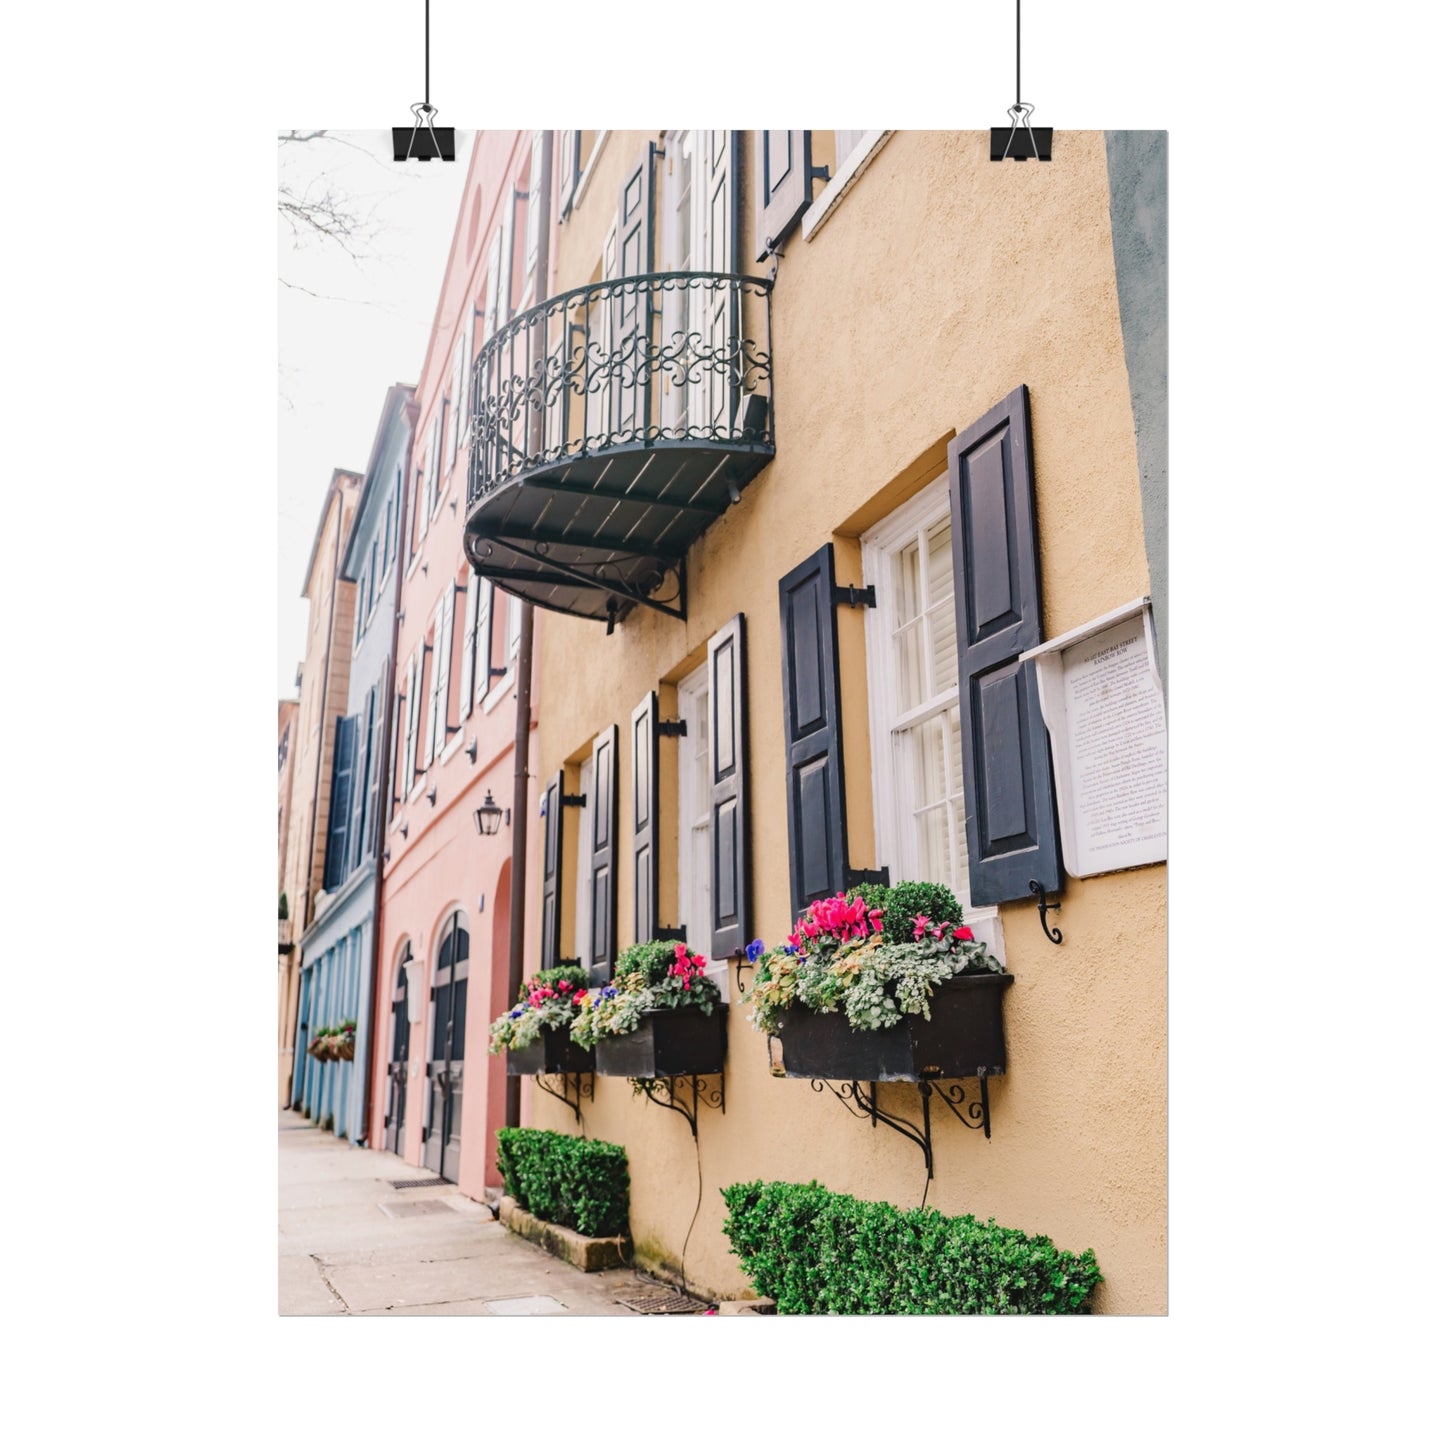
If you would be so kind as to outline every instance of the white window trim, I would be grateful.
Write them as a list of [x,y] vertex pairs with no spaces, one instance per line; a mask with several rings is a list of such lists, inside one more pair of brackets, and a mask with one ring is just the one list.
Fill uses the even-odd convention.
[[488,692],[481,703],[484,713],[491,713],[513,689],[516,681],[516,668],[512,665],[503,676],[497,679],[495,684]]
[[[694,787],[696,739],[701,738],[708,728],[709,714],[700,702],[709,684],[708,665],[705,660],[700,666],[677,683],[678,717],[688,723],[686,734],[678,739],[677,764],[678,773],[677,864],[679,925],[688,926],[693,924],[692,916],[700,889],[692,867],[692,832],[701,804]],[[706,942],[701,942],[701,935],[695,927],[690,948],[693,953],[711,959],[711,938],[709,929]]]
[[[593,760],[590,755],[581,762],[579,769],[579,791],[588,801],[578,809],[578,822],[575,834],[576,860],[574,874],[573,897],[574,919],[572,956],[577,957],[585,970],[591,946],[591,902],[592,874],[590,852],[586,844],[591,835],[593,776]],[[563,807],[564,819],[567,810]]]
[[575,214],[596,169],[602,151],[610,135],[610,130],[597,131],[591,153],[576,183],[568,216]]
[[[902,851],[894,809],[892,742],[893,727],[901,720],[894,716],[901,687],[894,670],[890,641],[893,630],[893,601],[887,564],[890,554],[950,511],[949,480],[946,472],[861,536],[863,586],[874,586],[878,605],[866,611],[864,621],[866,666],[870,720],[870,740],[876,856],[880,865],[888,866],[894,882],[902,881],[900,858]],[[1000,914],[996,905],[976,907],[963,903],[964,918],[1000,961],[1007,967]],[[920,716],[936,711],[936,703],[916,710]]]
[[848,157],[835,164],[836,173],[803,215],[801,225],[803,239],[808,242],[824,224],[848,190],[853,186],[893,134],[894,130],[876,130],[867,132]]

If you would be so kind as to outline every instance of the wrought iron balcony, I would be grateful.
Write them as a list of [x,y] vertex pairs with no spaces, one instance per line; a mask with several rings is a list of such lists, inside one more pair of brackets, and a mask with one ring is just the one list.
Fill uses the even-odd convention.
[[612,622],[638,604],[685,617],[687,549],[774,455],[770,343],[770,280],[717,273],[671,272],[633,276],[576,288],[518,315],[485,343],[473,368],[466,551],[475,569],[504,589],[553,610]]

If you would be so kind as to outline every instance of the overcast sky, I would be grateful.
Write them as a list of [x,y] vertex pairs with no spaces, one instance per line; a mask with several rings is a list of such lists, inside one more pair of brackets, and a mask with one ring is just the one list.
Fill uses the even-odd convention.
[[389,132],[334,132],[310,143],[280,145],[280,180],[293,191],[321,195],[328,187],[372,223],[374,233],[357,261],[336,245],[314,237],[297,238],[279,215],[279,562],[277,696],[295,697],[295,673],[304,651],[308,609],[299,593],[324,494],[333,468],[365,469],[387,386],[418,379],[455,222],[473,133],[457,131],[457,162],[400,165],[391,160]]

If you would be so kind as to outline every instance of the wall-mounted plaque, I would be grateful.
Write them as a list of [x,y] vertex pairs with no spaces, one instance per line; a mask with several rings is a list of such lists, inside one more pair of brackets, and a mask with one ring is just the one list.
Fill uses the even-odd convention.
[[1158,667],[1149,599],[1142,598],[1021,655],[1036,665],[1043,718],[1049,734],[1058,800],[1061,841],[1066,872],[1079,878],[1167,859],[1167,736],[1162,683]]

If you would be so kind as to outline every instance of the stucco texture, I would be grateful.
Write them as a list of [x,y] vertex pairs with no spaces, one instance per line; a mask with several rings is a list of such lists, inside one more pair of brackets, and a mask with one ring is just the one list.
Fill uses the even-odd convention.
[[[686,622],[638,609],[608,639],[596,623],[538,614],[539,775],[546,777],[612,722],[622,727],[642,696],[702,657],[708,637],[735,612],[747,614],[753,908],[751,932],[773,944],[790,928],[777,581],[828,539],[837,543],[839,582],[862,581],[856,535],[943,471],[946,443],[1022,382],[1030,389],[1045,636],[1055,636],[1149,590],[1134,433],[1115,282],[1108,175],[1102,133],[1058,132],[1050,165],[989,164],[986,134],[898,132],[891,137],[809,243],[794,232],[779,265],[772,311],[777,456],[689,553]],[[1051,1236],[1061,1248],[1096,1249],[1106,1281],[1094,1299],[1099,1312],[1155,1314],[1166,1310],[1166,999],[1165,868],[1069,881],[1058,915],[1064,946],[1049,944],[1029,903],[1002,907],[1008,963],[1017,980],[1006,1001],[1009,1073],[991,1084],[992,1141],[935,1110],[936,1168],[928,1203]],[[818,1181],[863,1197],[916,1206],[926,1182],[920,1150],[893,1132],[849,1117],[833,1098],[769,1074],[765,1041],[735,1001],[730,1016],[726,1112],[702,1111],[697,1154],[684,1120],[635,1098],[626,1080],[599,1079],[585,1110],[588,1135],[625,1144],[632,1173],[632,1226],[639,1260],[675,1268],[702,1188],[685,1260],[688,1279],[705,1292],[736,1297],[749,1290],[722,1233],[721,1185],[748,1178]],[[851,864],[875,864],[862,612],[838,610]],[[649,135],[613,133],[577,214],[557,231],[557,290],[591,277],[620,184]],[[618,871],[618,939],[632,940],[630,860],[623,846]],[[571,1114],[529,1088],[536,1123],[574,1133]],[[752,236],[753,136],[744,143],[742,238]],[[883,1106],[918,1117],[916,1089],[881,1085]],[[629,836],[631,767],[625,746],[618,762],[622,836]],[[568,833],[563,895],[570,899],[576,846]]]

